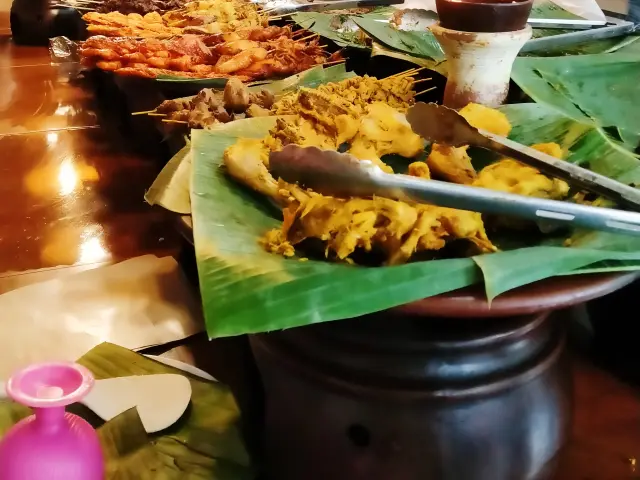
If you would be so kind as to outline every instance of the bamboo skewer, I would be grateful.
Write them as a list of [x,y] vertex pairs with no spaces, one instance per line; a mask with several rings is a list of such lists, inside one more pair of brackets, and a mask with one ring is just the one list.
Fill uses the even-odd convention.
[[419,79],[412,82],[413,86],[414,85],[421,82],[428,81],[432,80],[432,78],[425,78],[423,79]]
[[417,96],[421,94],[426,93],[430,91],[434,90],[438,87],[436,87],[435,86],[428,89],[424,90],[420,92],[418,92],[413,96]]
[[163,117],[167,116],[167,114],[152,112],[153,113],[148,113],[148,116],[152,116]]
[[291,34],[291,38],[293,38],[298,35],[301,34],[303,35],[308,33],[310,31],[305,29],[301,29],[296,31]]
[[145,111],[132,112],[131,115],[135,116],[136,115],[142,115],[154,113],[157,111],[154,108],[153,110]]
[[167,123],[185,124],[188,124],[188,122],[184,121],[175,120],[167,119],[163,119],[160,121]]
[[269,16],[267,17],[269,21],[270,20],[277,20],[291,15],[289,14],[281,14],[283,15]]
[[346,62],[346,59],[340,59],[342,60],[338,60],[322,63],[321,65],[325,66],[330,65],[342,63]]
[[317,36],[319,36],[319,34],[315,33],[313,34],[296,40],[294,41],[299,42],[307,40]]
[[413,68],[406,71],[400,72],[389,77],[387,77],[387,79],[396,78],[401,78],[401,77],[413,75],[418,72],[427,69],[427,67],[415,67],[417,68]]

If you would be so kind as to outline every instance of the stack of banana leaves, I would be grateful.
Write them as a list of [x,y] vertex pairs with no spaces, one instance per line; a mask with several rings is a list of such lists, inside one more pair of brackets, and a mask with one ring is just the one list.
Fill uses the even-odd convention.
[[[469,149],[447,151],[435,146],[419,144],[399,118],[413,99],[396,84],[378,84],[368,100],[361,100],[373,79],[347,76],[341,64],[325,75],[323,83],[281,96],[270,116],[240,120],[203,130],[193,130],[191,142],[171,160],[147,194],[147,201],[191,217],[207,330],[211,338],[269,331],[359,316],[472,285],[484,288],[489,302],[505,292],[549,277],[640,270],[640,238],[593,231],[549,229],[472,214],[374,199],[334,199],[265,176],[268,154],[289,142],[346,150],[360,158],[375,159],[384,170],[525,194],[608,207],[601,198],[592,198],[514,162]],[[472,105],[461,112],[472,125],[513,139],[630,185],[640,185],[640,160],[635,153],[640,137],[640,121],[634,109],[640,102],[640,44],[629,36],[595,54],[518,57],[511,76],[533,102],[501,106],[497,111]],[[411,57],[441,63],[439,45],[426,33],[405,32],[379,33],[393,26],[362,16],[348,18],[381,43],[411,50]],[[324,29],[320,14],[298,14],[295,20],[302,24],[301,16],[316,18],[312,29]],[[384,141],[371,139],[382,131],[393,134]],[[394,79],[411,81],[411,71]],[[452,172],[442,161],[455,163]]]

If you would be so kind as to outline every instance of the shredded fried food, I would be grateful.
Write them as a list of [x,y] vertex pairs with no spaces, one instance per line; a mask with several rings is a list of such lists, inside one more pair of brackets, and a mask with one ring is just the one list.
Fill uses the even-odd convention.
[[[417,253],[442,249],[450,241],[464,239],[470,242],[477,252],[491,252],[497,249],[487,237],[481,215],[477,213],[427,205],[416,205],[384,198],[354,198],[344,199],[327,196],[282,181],[276,182],[268,171],[268,153],[291,143],[303,146],[316,146],[326,149],[342,149],[363,160],[372,161],[385,171],[393,172],[381,158],[388,154],[398,154],[409,158],[416,157],[424,151],[424,142],[411,129],[402,112],[413,102],[411,79],[379,80],[368,77],[355,77],[344,81],[287,95],[275,104],[271,113],[296,115],[292,118],[278,118],[269,136],[261,140],[243,139],[225,151],[224,161],[230,175],[251,188],[264,194],[283,207],[283,223],[281,228],[268,231],[259,242],[270,252],[286,256],[294,256],[296,246],[309,238],[322,240],[327,258],[350,262],[355,251],[376,252],[384,255],[386,264],[393,265],[407,262]],[[425,162],[413,162],[410,167],[410,174],[429,179],[429,168]],[[394,86],[401,85],[407,90],[401,95],[394,94]],[[378,98],[390,99],[397,107],[393,107]]]

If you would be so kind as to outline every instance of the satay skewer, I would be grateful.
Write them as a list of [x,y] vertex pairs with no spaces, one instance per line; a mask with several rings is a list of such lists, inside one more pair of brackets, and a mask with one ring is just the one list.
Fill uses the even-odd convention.
[[154,110],[145,111],[141,111],[133,112],[131,114],[132,116],[141,115],[145,115],[153,113],[157,112],[156,111],[156,109],[152,109]]
[[160,121],[167,123],[184,124],[188,124],[188,122],[186,121],[175,120],[169,119],[163,119]]
[[310,31],[305,29],[301,29],[294,32],[292,32],[291,37],[292,38],[301,34],[304,35],[308,33]]
[[426,93],[430,91],[434,90],[438,87],[435,86],[428,89],[415,93],[414,97],[415,96],[417,96],[421,94]]
[[419,79],[412,82],[413,85],[426,81],[429,81],[433,79],[430,76],[429,78]]
[[319,36],[319,34],[315,33],[311,35],[298,39],[295,40],[295,42],[299,42],[307,40],[317,36]]
[[338,60],[326,62],[321,64],[321,65],[325,66],[330,65],[342,63],[346,62],[346,59],[340,59],[342,60]]

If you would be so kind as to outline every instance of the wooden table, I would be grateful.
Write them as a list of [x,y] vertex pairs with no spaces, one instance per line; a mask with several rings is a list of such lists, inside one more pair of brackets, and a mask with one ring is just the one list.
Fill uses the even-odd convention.
[[[144,203],[143,194],[160,167],[153,159],[131,153],[123,137],[110,125],[101,125],[91,92],[71,83],[51,65],[46,48],[28,48],[12,46],[8,37],[0,37],[0,293],[31,283],[147,253],[178,254],[179,241],[170,217]],[[640,458],[640,390],[625,385],[580,357],[575,362],[576,411],[573,437],[561,463],[557,480],[618,480],[640,478],[634,471],[634,458]],[[233,373],[215,372],[223,380],[232,381]],[[215,343],[224,351],[228,341]],[[216,346],[200,344],[209,349]]]

